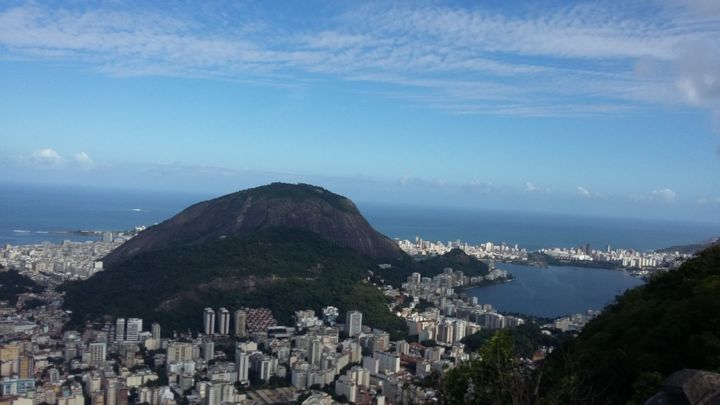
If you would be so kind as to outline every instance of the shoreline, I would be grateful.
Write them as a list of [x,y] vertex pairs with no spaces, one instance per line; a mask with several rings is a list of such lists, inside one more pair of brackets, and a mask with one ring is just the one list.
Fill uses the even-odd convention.
[[[497,263],[509,264],[528,267],[546,268],[553,267],[571,267],[579,269],[585,269],[600,270],[620,272],[624,273],[632,277],[645,281],[649,278],[636,272],[643,270],[638,268],[613,267],[601,266],[594,266],[590,264],[580,264],[573,262],[562,262],[549,264],[545,263],[543,264],[535,262],[524,262],[502,261]],[[664,271],[668,271],[669,269],[656,268],[652,272]]]

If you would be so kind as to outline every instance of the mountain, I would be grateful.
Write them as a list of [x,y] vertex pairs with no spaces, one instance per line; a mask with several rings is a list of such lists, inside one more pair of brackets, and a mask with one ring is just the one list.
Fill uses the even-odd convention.
[[455,248],[442,255],[435,256],[420,262],[426,269],[423,273],[430,273],[438,269],[442,270],[446,268],[451,268],[455,271],[462,271],[464,275],[472,277],[477,276],[484,276],[489,274],[489,267],[486,263],[467,254],[461,248]]
[[104,264],[111,267],[143,253],[178,247],[202,244],[224,238],[245,236],[260,230],[283,227],[306,230],[317,234],[334,244],[347,247],[373,259],[395,260],[402,257],[403,253],[393,241],[373,229],[350,200],[320,187],[304,184],[273,183],[268,185],[240,191],[193,205],[171,218],[142,232],[105,257]]
[[660,253],[669,253],[678,252],[682,254],[694,254],[701,251],[714,246],[720,245],[720,236],[715,238],[698,243],[686,245],[678,245],[665,248],[657,250],[656,251]]
[[675,270],[660,274],[642,286],[629,290],[617,298],[617,302],[605,309],[599,317],[587,324],[578,337],[551,355],[544,371],[545,393],[559,403],[594,403],[599,404],[640,403],[659,390],[662,380],[681,369],[720,370],[720,281],[720,246],[714,246],[701,252]]
[[467,255],[462,249],[456,248],[444,254],[423,258],[413,258],[406,256],[399,260],[391,261],[392,267],[386,267],[374,269],[373,273],[382,279],[383,283],[392,285],[399,288],[413,272],[417,272],[421,274],[425,277],[433,277],[443,272],[445,268],[451,268],[456,271],[463,271],[464,275],[472,277],[477,276],[484,276],[489,274],[489,266],[484,262],[474,257]]
[[350,200],[318,187],[275,183],[270,185],[242,191],[193,205],[165,222],[147,229],[105,257],[106,269],[84,281],[69,283],[64,286],[66,308],[72,311],[71,326],[77,326],[87,321],[102,321],[108,317],[141,317],[148,322],[159,321],[166,332],[200,329],[203,307],[225,307],[232,311],[244,307],[268,307],[280,323],[288,325],[295,310],[312,309],[318,313],[323,306],[336,305],[342,313],[356,309],[363,312],[363,323],[389,331],[394,338],[402,336],[406,330],[404,321],[387,310],[388,300],[379,289],[367,281],[370,270],[377,270],[380,263],[398,263],[395,268],[403,274],[413,271],[413,261],[399,249],[393,241],[373,230]]

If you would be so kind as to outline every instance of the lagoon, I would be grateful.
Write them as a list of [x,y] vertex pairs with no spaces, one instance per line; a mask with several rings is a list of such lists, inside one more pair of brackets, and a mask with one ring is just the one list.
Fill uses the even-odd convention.
[[590,309],[599,310],[614,301],[615,297],[626,290],[643,284],[642,280],[634,277],[623,271],[592,268],[550,266],[546,268],[498,263],[495,267],[509,271],[515,278],[512,282],[476,287],[465,291],[466,295],[478,297],[479,304],[490,304],[500,312],[513,312],[542,317],[557,317],[565,315],[584,312]]

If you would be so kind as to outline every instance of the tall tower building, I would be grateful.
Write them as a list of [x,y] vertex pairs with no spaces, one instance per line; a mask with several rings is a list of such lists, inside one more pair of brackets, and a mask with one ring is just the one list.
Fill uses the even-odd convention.
[[209,307],[204,309],[203,319],[204,329],[204,334],[209,335],[214,334],[215,330],[214,331],[215,323],[215,312]]
[[235,359],[236,367],[237,369],[238,381],[242,382],[245,381],[249,381],[250,356],[244,350],[239,347],[236,348]]
[[18,362],[19,367],[18,374],[21,379],[28,379],[33,378],[34,372],[34,357],[30,354],[23,354],[19,356],[19,364]]
[[107,350],[107,345],[103,342],[93,342],[88,345],[88,350],[90,354],[90,363],[93,365],[100,365],[104,363],[106,358]]
[[246,325],[247,315],[245,311],[241,310],[236,310],[234,316],[235,336],[240,337],[246,337]]
[[321,361],[322,355],[323,342],[320,338],[316,338],[311,341],[308,359],[311,364],[314,365],[319,366]]
[[127,324],[126,341],[139,341],[139,335],[142,330],[142,319],[136,318],[130,318],[127,320]]
[[153,323],[151,327],[151,331],[153,339],[159,340],[161,337],[161,328],[159,324],[160,323]]
[[228,335],[230,328],[230,312],[225,308],[223,307],[217,310],[217,333],[221,335]]
[[215,354],[214,346],[214,342],[208,338],[209,339],[204,339],[201,345],[202,352],[202,356],[205,361],[209,361],[214,359],[214,352]]
[[123,318],[119,318],[116,320],[115,339],[116,341],[120,342],[125,340],[125,319]]
[[438,336],[437,341],[448,344],[454,343],[454,327],[452,321],[446,320],[439,325],[438,332]]
[[345,325],[345,329],[347,333],[350,337],[356,336],[360,334],[362,329],[362,313],[359,311],[348,311],[346,314]]
[[454,335],[453,340],[454,342],[458,342],[463,339],[466,335],[466,327],[467,325],[465,321],[461,320],[457,320],[453,322],[454,330]]

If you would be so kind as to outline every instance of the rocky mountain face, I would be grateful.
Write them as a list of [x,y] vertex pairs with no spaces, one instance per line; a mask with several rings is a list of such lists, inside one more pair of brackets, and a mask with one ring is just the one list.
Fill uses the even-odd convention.
[[105,257],[104,261],[107,266],[116,265],[139,254],[170,248],[200,244],[230,237],[244,236],[256,231],[271,228],[293,228],[312,232],[337,245],[350,248],[370,258],[391,260],[402,257],[402,252],[393,241],[373,229],[350,200],[319,187],[303,184],[274,183],[267,185],[234,193],[193,205],[168,220],[147,229]]

